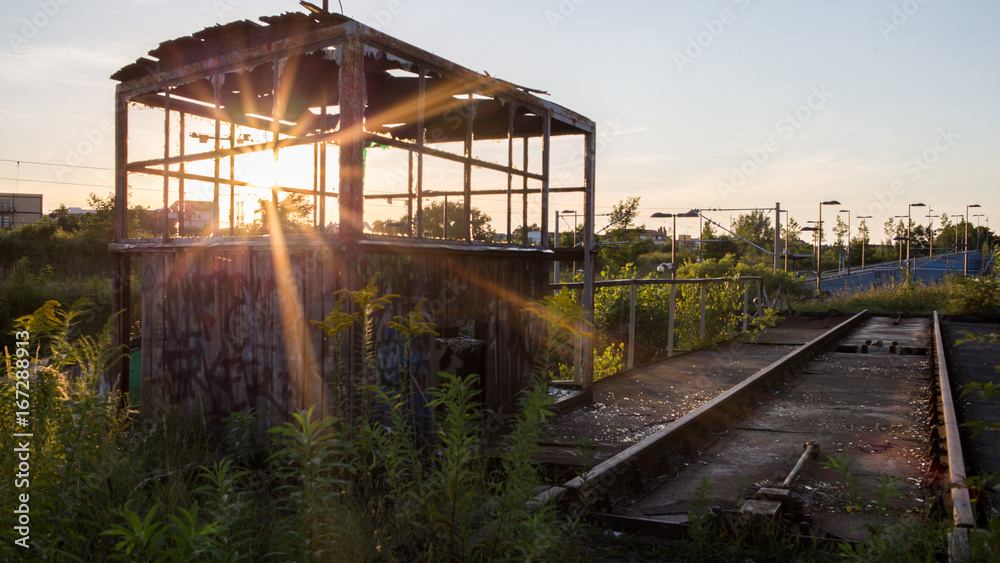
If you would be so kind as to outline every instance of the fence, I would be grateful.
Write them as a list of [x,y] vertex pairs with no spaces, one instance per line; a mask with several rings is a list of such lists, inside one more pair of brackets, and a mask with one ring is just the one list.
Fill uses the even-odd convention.
[[[754,310],[752,316],[760,316],[764,306],[763,278],[758,276],[742,276],[731,278],[665,279],[632,279],[604,280],[594,282],[595,292],[603,288],[628,286],[629,292],[628,345],[626,350],[625,369],[635,366],[636,316],[637,290],[639,286],[669,285],[669,295],[667,301],[667,354],[671,357],[674,353],[677,312],[677,285],[699,285],[699,334],[702,341],[706,336],[706,328],[708,317],[706,302],[709,286],[714,285],[724,286],[735,282],[743,284],[742,299],[742,329],[745,333],[749,329],[751,282],[755,287]],[[550,290],[570,289],[577,290],[584,288],[582,281],[550,284]],[[579,382],[581,375],[578,368],[574,380]],[[579,356],[574,363],[578,366],[583,365]],[[592,374],[587,374],[585,381],[592,381]]]

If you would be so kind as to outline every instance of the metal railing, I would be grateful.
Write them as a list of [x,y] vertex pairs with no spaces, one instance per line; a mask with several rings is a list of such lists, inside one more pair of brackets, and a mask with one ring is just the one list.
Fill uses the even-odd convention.
[[[678,285],[700,285],[700,338],[704,339],[706,335],[707,314],[706,301],[708,286],[715,284],[729,284],[736,282],[743,282],[742,327],[743,333],[749,329],[750,307],[750,284],[755,284],[754,312],[752,316],[760,317],[763,307],[763,278],[759,276],[740,276],[731,278],[656,279],[629,279],[603,280],[594,282],[595,289],[626,286],[630,288],[629,305],[628,344],[626,355],[625,370],[634,367],[635,351],[636,312],[637,290],[639,286],[658,285],[669,285],[668,310],[668,331],[667,356],[674,356],[676,317],[676,306],[677,302],[676,289]],[[550,290],[555,291],[562,289],[583,289],[583,282],[550,283]]]

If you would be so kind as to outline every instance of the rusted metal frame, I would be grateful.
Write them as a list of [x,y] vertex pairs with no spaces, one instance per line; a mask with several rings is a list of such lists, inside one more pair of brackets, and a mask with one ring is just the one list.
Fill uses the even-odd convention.
[[213,160],[214,171],[213,192],[213,227],[212,234],[219,235],[219,215],[221,210],[219,201],[220,189],[219,179],[220,175],[221,157],[217,155],[221,149],[221,122],[222,118],[221,91],[223,75],[216,73],[212,79],[215,109],[214,130],[214,145],[216,155]]
[[413,236],[413,198],[415,197],[414,190],[414,151],[408,151],[407,200],[407,228],[408,236]]
[[417,238],[423,238],[423,161],[425,145],[425,114],[426,92],[426,71],[422,65],[419,69],[418,82],[417,121],[416,144],[417,148],[416,179],[416,234]]
[[[456,253],[471,256],[490,256],[503,258],[522,257],[540,260],[550,260],[550,252],[534,248],[512,247],[504,245],[475,242],[469,244],[462,241],[423,241],[393,236],[388,236],[381,238],[367,238],[356,241],[353,245],[363,251],[378,252],[398,252],[402,249],[411,254],[442,254]],[[174,253],[185,249],[250,250],[267,254],[271,251],[272,243],[265,238],[247,235],[242,237],[188,238],[174,238],[165,243],[157,239],[129,239],[122,242],[109,244],[109,250],[114,253],[138,254],[155,252]],[[285,237],[289,249],[306,249],[331,248],[339,252],[348,250],[349,245],[335,239],[327,240],[306,234],[290,234]]]
[[[178,235],[183,236],[185,225],[185,216],[186,212],[185,205],[185,162],[179,163],[178,190]],[[179,156],[185,156],[186,113],[182,111],[179,114]],[[164,164],[164,169],[167,170],[168,166]]]
[[463,198],[464,238],[467,242],[472,240],[471,208],[472,184],[472,158],[473,130],[476,113],[477,105],[473,100],[473,95],[470,91],[468,95],[468,104],[470,109],[466,114],[466,131],[464,143],[464,154],[465,160],[463,164]]
[[[273,63],[272,70],[272,124],[271,131],[273,148],[272,154],[276,171],[277,169],[280,153],[277,143],[280,138],[280,113],[285,101],[281,86],[284,66],[287,60],[284,58],[276,58]],[[277,186],[278,180],[275,174],[275,181],[271,189],[275,215],[271,221],[277,221],[278,215],[279,200]]]
[[[318,150],[317,161],[317,169],[319,194],[318,217],[318,229],[320,233],[324,233],[326,228],[327,168],[327,142],[321,142],[315,144]],[[329,126],[328,112],[327,108],[329,95],[326,76],[322,76],[322,81],[321,90],[322,106],[320,112],[320,123],[322,131],[327,131]]]
[[[170,178],[168,174],[163,174],[163,210],[162,233],[162,239],[165,241],[169,240],[169,184]],[[164,158],[170,158],[170,88],[164,90],[165,95],[164,104]],[[164,171],[169,172],[169,166],[166,166]]]
[[341,116],[339,128],[343,135],[341,142],[339,154],[340,161],[339,216],[340,225],[339,234],[341,238],[356,239],[362,235],[363,202],[363,147],[365,142],[364,125],[364,96],[363,47],[361,39],[358,35],[352,34],[344,38],[337,52],[340,66],[340,100]]
[[365,142],[373,142],[406,150],[413,150],[419,153],[460,163],[504,173],[508,173],[536,180],[543,180],[543,175],[530,173],[496,163],[468,157],[437,149],[426,146],[422,146],[402,140],[367,132],[365,132]]
[[116,200],[115,211],[116,224],[115,235],[115,240],[120,241],[128,238],[127,220],[128,198],[128,171],[126,167],[128,151],[128,108],[129,98],[123,94],[120,84],[117,88],[115,108],[115,155],[116,163],[115,180],[116,184],[115,189]]
[[550,168],[551,146],[551,124],[552,118],[551,111],[546,109],[541,116],[543,121],[542,148],[542,179],[541,212],[542,217],[540,227],[541,231],[540,236],[540,245],[547,250],[550,246],[550,239],[548,230],[549,224],[549,184]]
[[[395,198],[404,199],[410,197],[414,197],[416,195],[402,192],[396,193],[369,193],[364,195],[364,199],[380,199]],[[424,196],[430,197],[453,196],[462,196],[465,194],[464,190],[429,190],[424,192]],[[485,189],[483,190],[473,190],[471,195],[504,195],[508,194],[508,190],[504,189]],[[549,193],[569,193],[585,191],[585,188],[561,188],[550,188]],[[542,193],[542,188],[534,189],[528,188],[527,194],[538,194]],[[526,190],[518,189],[510,190],[510,194],[522,194]]]
[[760,386],[791,370],[796,366],[820,353],[833,342],[855,328],[870,316],[867,310],[863,310],[821,335],[757,372],[712,400],[702,405],[654,434],[631,446],[592,468],[584,478],[577,477],[557,487],[553,487],[536,495],[534,502],[540,504],[558,500],[568,491],[578,491],[589,482],[600,482],[605,475],[616,480],[635,470],[640,460],[666,448],[687,430],[710,420],[717,409],[725,408],[745,399]]
[[[161,176],[165,174],[172,178],[177,178],[183,180],[190,180],[208,183],[214,181],[214,177],[204,175],[175,171],[164,172],[163,170],[155,168],[144,168],[135,170],[131,173]],[[264,186],[241,180],[237,180],[224,178],[219,179],[220,184],[232,186],[252,188],[255,189],[270,189],[274,186]],[[282,186],[277,186],[278,192],[300,193],[306,195],[315,195],[314,190],[303,188],[298,188]],[[336,192],[327,192],[327,195],[336,197]]]
[[954,523],[955,527],[973,527],[975,523],[975,515],[971,502],[969,490],[964,484],[966,469],[959,431],[959,425],[954,405],[954,400],[947,363],[946,351],[938,313],[934,311],[933,316],[937,365],[943,415],[945,440],[947,445],[949,478]]
[[406,60],[418,61],[438,71],[451,75],[457,80],[475,85],[476,91],[481,94],[492,96],[499,94],[527,105],[550,110],[553,116],[564,123],[570,124],[584,132],[595,132],[595,126],[593,121],[569,109],[536,96],[523,90],[515,84],[479,73],[369,27],[363,25],[358,28],[360,34],[364,36],[365,44]]
[[314,229],[318,227],[318,223],[319,219],[318,214],[319,201],[318,197],[319,189],[319,145],[313,145],[313,185],[314,193],[312,194],[313,200],[313,225]]
[[[235,184],[229,182],[230,195],[229,232],[230,236],[235,236],[235,210],[236,206],[235,195]],[[235,180],[235,156],[229,156],[229,180]],[[230,143],[232,149],[236,144],[236,124],[230,121]]]
[[[506,216],[506,243],[512,243],[512,188],[513,174],[507,171]],[[513,123],[515,110],[515,106],[513,102],[508,102],[508,118],[507,123],[508,151],[507,149],[508,156],[507,167],[513,170]]]
[[168,159],[154,159],[142,161],[137,161],[126,164],[126,168],[129,172],[135,169],[153,166],[160,166],[201,161],[211,159],[258,152],[271,151],[284,148],[322,142],[339,142],[345,134],[342,130],[328,133],[303,136],[240,146],[236,148],[174,156]]
[[[583,306],[590,326],[595,326],[595,316],[594,312],[595,300],[595,279],[596,269],[594,253],[595,188],[596,170],[596,129],[585,134],[584,159],[584,185],[586,189],[584,193],[584,231],[583,236],[584,258]],[[582,341],[582,346],[580,362],[585,389],[590,390],[593,384],[593,370],[594,342],[589,332],[585,332]]]
[[[171,103],[176,110],[181,111],[210,120],[214,118],[214,108],[191,103],[174,97]],[[227,116],[231,122],[262,131],[269,131],[272,127],[272,121],[245,115],[230,115],[227,111]],[[145,94],[133,100],[133,102],[142,104],[148,107],[163,109],[162,97],[155,94]],[[299,136],[305,128],[299,124],[291,125],[280,123],[281,133],[292,136]]]
[[444,239],[448,239],[449,224],[448,213],[448,195],[446,192],[444,195],[444,203],[442,213],[443,232],[442,236]]
[[[119,85],[116,89],[115,112],[115,219],[115,242],[119,243],[128,239],[128,173],[125,168],[128,152],[128,106],[129,98],[123,94]],[[115,253],[112,277],[112,297],[115,316],[115,326],[113,344],[120,349],[128,349],[131,324],[131,259],[127,253]],[[120,406],[124,407],[129,378],[129,356],[124,353],[117,363],[117,373],[111,372],[117,381],[121,396]],[[112,389],[115,382],[109,382]]]
[[530,240],[528,230],[528,180],[529,150],[528,146],[529,136],[523,136],[523,164],[522,187],[523,192],[522,203],[522,239],[521,244],[526,245],[530,245]]
[[278,57],[286,57],[309,53],[325,47],[337,47],[336,43],[345,35],[356,33],[360,23],[348,22],[335,27],[330,27],[286,37],[278,41],[268,42],[262,45],[244,48],[169,70],[150,74],[146,76],[121,83],[122,92],[128,99],[169,86],[176,86],[196,80],[207,78],[218,72],[223,74],[244,69],[252,68],[272,61]]

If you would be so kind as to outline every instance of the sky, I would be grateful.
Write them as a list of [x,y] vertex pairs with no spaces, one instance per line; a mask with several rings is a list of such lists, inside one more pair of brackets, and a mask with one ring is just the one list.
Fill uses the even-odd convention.
[[[1000,35],[995,32],[1000,3],[987,0],[849,0],[826,2],[798,0],[666,0],[655,2],[612,2],[604,0],[509,0],[505,2],[446,2],[438,0],[341,0],[347,16],[469,68],[550,93],[548,99],[593,119],[598,125],[597,213],[605,213],[626,196],[640,196],[640,221],[650,228],[670,225],[648,215],[700,209],[771,208],[776,202],[801,224],[817,218],[819,201],[837,200],[842,204],[824,208],[824,217],[845,209],[854,217],[870,214],[873,238],[880,239],[886,218],[907,213],[909,203],[926,203],[935,214],[963,215],[968,204],[981,204],[975,213],[1000,215]],[[304,9],[292,0],[33,0],[6,5],[0,16],[0,124],[0,190],[43,194],[46,210],[60,205],[86,207],[88,193],[107,194],[113,187],[113,73],[163,42],[217,24]],[[725,226],[736,212],[705,212]],[[694,221],[680,220],[677,233],[697,233]],[[913,208],[914,219],[926,224],[927,208]]]

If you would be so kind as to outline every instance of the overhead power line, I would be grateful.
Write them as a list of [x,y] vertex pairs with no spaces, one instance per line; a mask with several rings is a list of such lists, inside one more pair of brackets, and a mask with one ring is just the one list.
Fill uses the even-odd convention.
[[109,171],[114,171],[113,168],[98,167],[77,165],[63,164],[21,160],[7,159],[0,159],[0,162],[5,162],[21,164],[28,164],[44,166],[64,167],[71,168],[76,168]]

